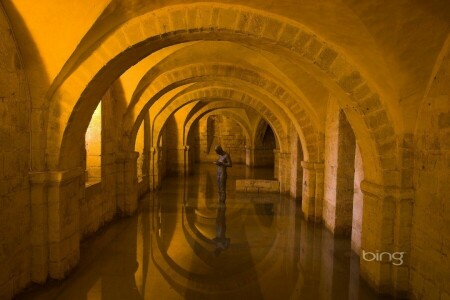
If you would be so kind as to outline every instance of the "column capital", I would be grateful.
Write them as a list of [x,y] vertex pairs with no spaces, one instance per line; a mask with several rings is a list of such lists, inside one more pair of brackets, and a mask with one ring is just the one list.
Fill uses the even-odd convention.
[[385,186],[364,180],[360,184],[361,190],[364,194],[368,194],[376,197],[381,198],[391,197],[400,201],[405,200],[414,201],[414,189],[410,188],[402,188],[395,186]]

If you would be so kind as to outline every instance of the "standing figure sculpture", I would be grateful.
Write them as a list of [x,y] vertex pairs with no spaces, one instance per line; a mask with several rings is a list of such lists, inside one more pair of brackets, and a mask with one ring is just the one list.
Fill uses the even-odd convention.
[[227,171],[227,167],[232,167],[232,163],[230,155],[224,151],[220,145],[215,146],[215,152],[219,155],[218,160],[214,162],[213,163],[217,165],[217,179],[219,191],[219,201],[220,203],[224,203],[226,199],[226,189]]

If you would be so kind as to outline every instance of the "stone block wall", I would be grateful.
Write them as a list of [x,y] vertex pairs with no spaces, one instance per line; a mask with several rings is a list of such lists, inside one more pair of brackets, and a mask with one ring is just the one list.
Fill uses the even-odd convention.
[[302,193],[302,189],[303,171],[301,166],[301,162],[303,159],[302,146],[299,139],[298,135],[293,126],[291,126],[290,131],[290,165],[291,169],[290,186],[290,196],[295,199],[301,198]]
[[197,154],[193,154],[197,162],[211,162],[217,159],[217,155],[214,150],[214,147],[219,143],[225,151],[229,153],[234,164],[245,163],[246,157],[246,152],[245,148],[246,140],[245,136],[241,127],[237,122],[228,117],[219,115],[205,116],[199,120],[197,127],[193,128],[193,150]]
[[136,138],[135,147],[135,151],[139,153],[139,156],[137,162],[137,172],[138,180],[140,183],[143,179],[143,177],[145,172],[144,159],[145,158],[144,151],[145,151],[144,142],[145,137],[144,134],[144,123],[143,121],[141,125],[139,128]]
[[[91,143],[86,142],[86,147],[92,147],[86,150],[87,154],[91,151],[92,156],[95,157],[95,161],[99,160],[98,164],[93,166],[89,164],[89,158],[86,162],[87,172],[90,176],[85,187],[84,197],[81,197],[79,208],[80,239],[82,239],[97,231],[102,225],[113,219],[117,212],[117,204],[116,200],[117,190],[117,156],[120,140],[119,122],[122,106],[112,90],[108,90],[103,97],[92,118],[86,134],[86,138],[90,137]],[[94,174],[99,174],[96,176],[91,176]]]
[[93,114],[89,125],[85,135],[86,161],[86,182],[97,182],[101,181],[101,171],[102,139],[102,106],[100,102]]
[[410,282],[413,299],[450,299],[450,286],[448,282],[450,275],[450,159],[450,55],[448,51],[444,58],[440,69],[435,76],[428,94],[421,109],[419,122],[415,136],[415,171],[414,176],[415,196],[412,225]]
[[125,104],[115,96],[114,90],[109,90],[104,96],[101,102],[102,104],[102,159],[101,163],[102,167],[102,175],[101,179],[102,185],[102,207],[102,223],[110,221],[113,218],[117,211],[116,195],[117,193],[117,155],[119,143],[120,133],[119,129],[121,124],[119,116],[121,116],[121,112],[125,109]]
[[352,218],[354,186],[354,175],[355,149],[356,145],[355,138],[353,131],[345,116],[344,112],[340,110],[336,100],[330,97],[327,115],[325,139],[325,159],[324,184],[323,217],[326,227],[334,233],[347,235],[351,235],[352,225]]
[[[31,211],[29,178],[30,160],[30,101],[28,96],[24,72],[18,50],[7,19],[0,4],[0,221],[0,299],[8,299],[26,286],[31,281],[31,256],[30,237],[31,229],[30,225]],[[42,126],[42,124],[35,124],[35,126]]]
[[94,232],[99,229],[101,220],[102,220],[103,210],[102,184],[100,181],[95,183],[87,183],[85,191],[85,196],[80,202],[79,211],[80,209],[80,237],[83,238]]

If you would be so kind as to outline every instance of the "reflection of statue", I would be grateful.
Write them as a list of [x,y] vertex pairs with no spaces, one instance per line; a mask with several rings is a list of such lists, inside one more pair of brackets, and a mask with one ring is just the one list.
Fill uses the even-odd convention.
[[213,240],[215,243],[216,248],[214,252],[214,256],[218,256],[222,251],[227,249],[230,243],[230,239],[226,237],[226,218],[225,216],[226,208],[225,204],[219,204],[219,206],[217,210],[216,225],[216,236]]
[[215,151],[219,156],[218,160],[214,162],[212,162],[218,166],[217,171],[217,177],[219,192],[219,202],[224,203],[226,199],[226,193],[227,167],[231,167],[232,163],[230,155],[224,151],[220,145],[215,146]]

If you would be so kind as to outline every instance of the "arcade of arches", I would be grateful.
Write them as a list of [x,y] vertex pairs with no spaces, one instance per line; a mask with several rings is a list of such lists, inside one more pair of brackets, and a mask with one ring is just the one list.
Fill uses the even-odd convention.
[[[450,204],[450,2],[443,0],[418,1],[283,0],[177,1],[100,0],[96,1],[0,0],[0,299],[9,299],[51,279],[70,280],[88,255],[83,249],[102,232],[124,222],[136,222],[152,236],[149,245],[163,243],[155,250],[135,235],[135,266],[121,268],[136,279],[136,299],[146,298],[144,280],[149,287],[155,272],[168,272],[160,278],[170,278],[180,297],[195,298],[203,286],[209,291],[218,286],[183,273],[173,260],[168,261],[169,245],[184,240],[191,255],[214,264],[198,234],[206,235],[205,210],[195,210],[196,220],[189,217],[192,193],[199,197],[197,205],[213,211],[218,224],[226,215],[230,238],[219,245],[225,254],[257,259],[261,252],[232,236],[235,221],[262,223],[253,231],[276,237],[263,239],[274,243],[258,264],[247,270],[237,290],[263,272],[290,274],[292,268],[305,268],[309,260],[301,257],[304,247],[325,247],[326,242],[301,237],[295,231],[298,214],[304,227],[324,228],[323,236],[348,242],[350,254],[356,257],[357,278],[376,294],[417,299],[450,299]],[[228,212],[217,207],[214,177],[204,177],[217,157],[213,148],[220,143],[234,160],[228,181]],[[179,196],[179,221],[183,224],[182,234],[169,243],[160,236],[171,230],[163,226],[165,193],[177,188],[185,190]],[[280,270],[268,266],[280,257],[275,250],[281,242],[291,246],[293,266]],[[149,246],[154,252],[151,259],[158,267],[143,272],[140,258]],[[159,198],[161,210],[149,212],[157,220],[144,225],[146,212],[155,206]],[[235,295],[230,277],[220,280],[229,295]],[[394,253],[403,253],[402,263],[392,263]],[[322,261],[322,275],[334,272]],[[298,278],[296,287],[315,282]],[[271,222],[255,214],[275,214]],[[241,207],[254,202],[254,213]],[[272,299],[262,292],[250,296]],[[309,258],[315,263],[320,248]],[[378,252],[387,254],[383,257],[374,257]],[[334,296],[330,291],[323,299]]]

